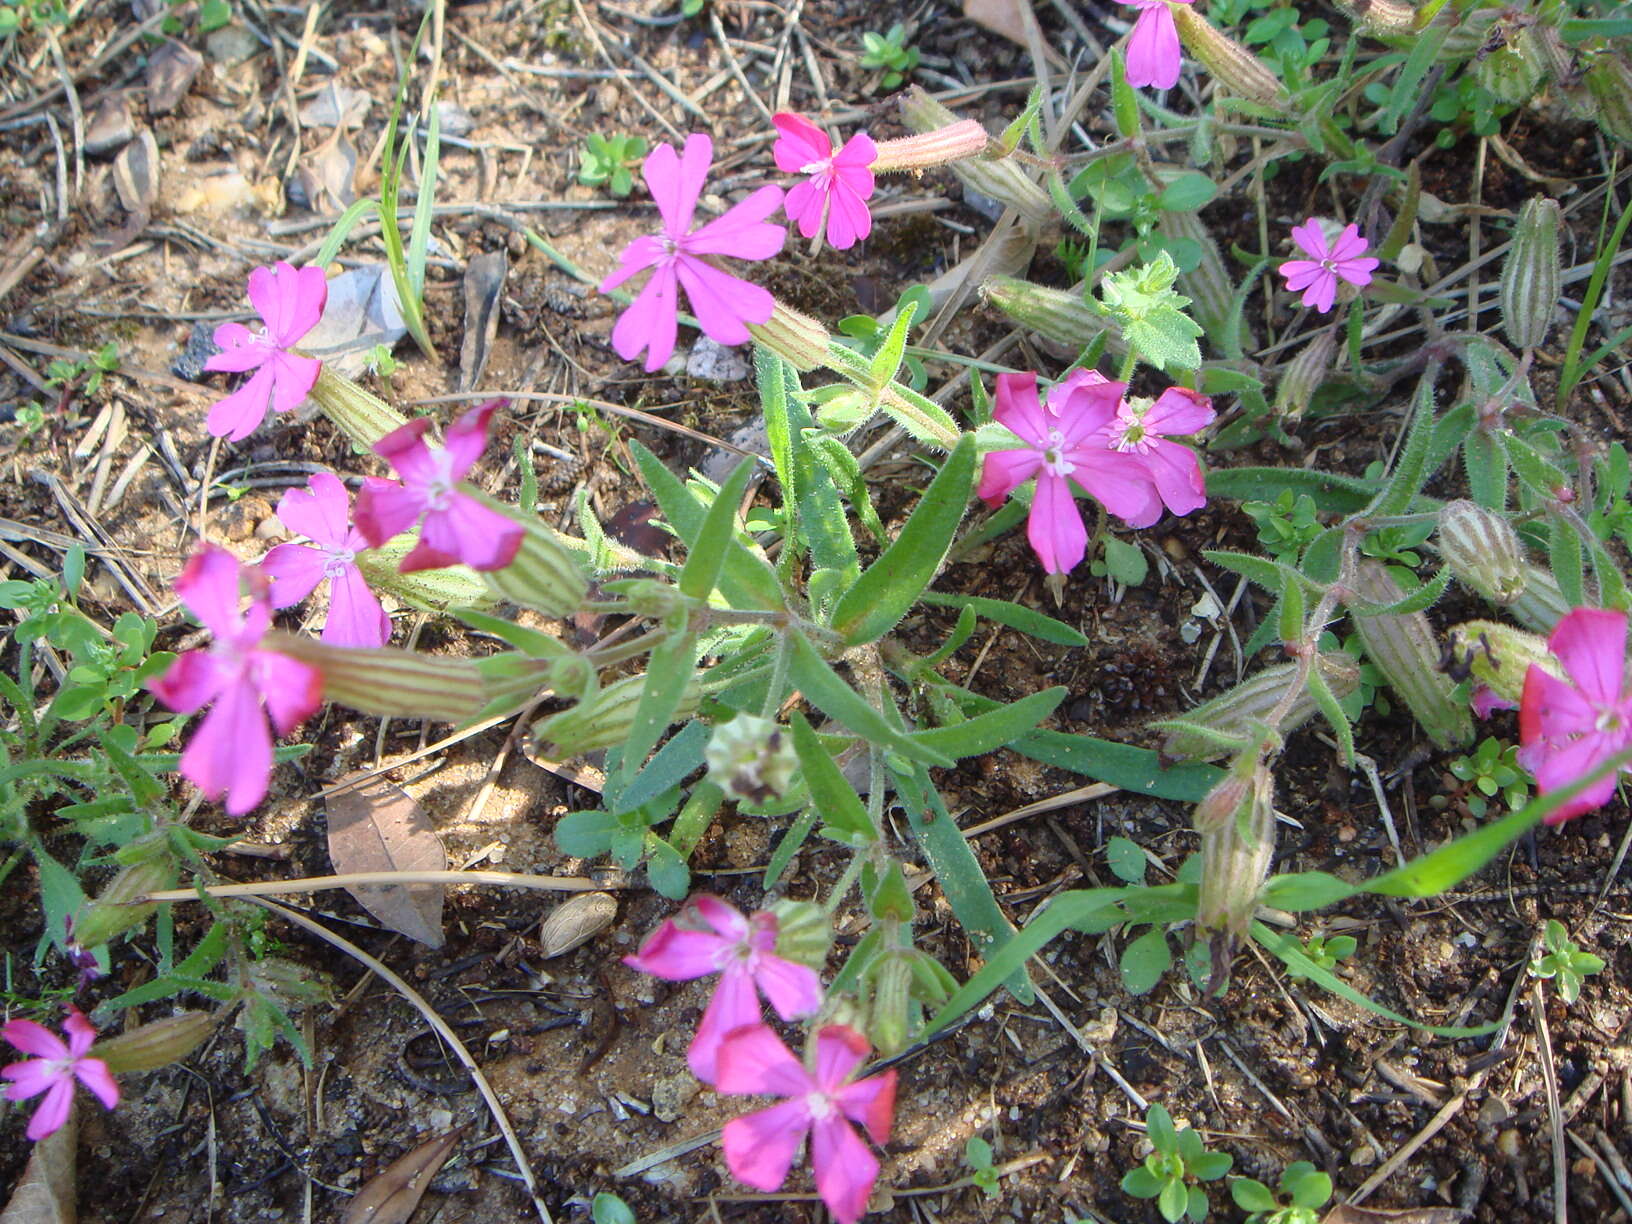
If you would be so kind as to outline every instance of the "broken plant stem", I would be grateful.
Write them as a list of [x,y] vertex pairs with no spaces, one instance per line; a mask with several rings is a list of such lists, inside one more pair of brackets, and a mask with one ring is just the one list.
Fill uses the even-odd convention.
[[198,886],[192,889],[173,889],[154,892],[132,900],[129,904],[196,901],[211,897],[254,897],[294,893],[307,893],[364,886],[420,884],[482,884],[545,891],[596,891],[619,886],[581,877],[554,877],[515,872],[441,870],[437,871],[377,871],[283,880]]

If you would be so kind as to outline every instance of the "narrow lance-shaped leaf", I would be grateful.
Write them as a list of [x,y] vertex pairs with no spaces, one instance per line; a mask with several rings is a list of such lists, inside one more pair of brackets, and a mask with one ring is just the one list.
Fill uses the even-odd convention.
[[911,759],[942,767],[953,765],[951,758],[927,745],[917,743],[893,726],[826,662],[802,635],[794,633],[789,641],[789,679],[813,705],[857,735],[882,747],[892,748]]
[[1433,386],[1440,368],[1439,362],[1430,362],[1421,379],[1411,418],[1394,470],[1369,511],[1377,517],[1405,513],[1431,473],[1428,469],[1429,452],[1434,432]]
[[865,806],[804,716],[796,712],[791,719],[793,742],[814,808],[823,820],[823,833],[850,846],[857,847],[877,841],[880,835]]
[[913,732],[910,737],[919,744],[927,744],[957,759],[980,755],[1010,744],[1031,731],[1059,705],[1069,691],[1065,686],[1057,686],[1005,705],[960,723]]

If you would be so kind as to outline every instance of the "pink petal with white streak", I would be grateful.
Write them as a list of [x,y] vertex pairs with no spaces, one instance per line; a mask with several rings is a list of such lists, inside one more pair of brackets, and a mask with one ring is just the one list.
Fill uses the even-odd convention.
[[721,1145],[730,1171],[736,1179],[755,1189],[768,1192],[779,1189],[785,1180],[810,1125],[809,1109],[802,1100],[791,1100],[730,1121],[722,1128]]

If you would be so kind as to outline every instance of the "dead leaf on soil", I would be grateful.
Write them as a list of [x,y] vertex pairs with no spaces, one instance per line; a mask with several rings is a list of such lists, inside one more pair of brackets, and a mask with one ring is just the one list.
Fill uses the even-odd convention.
[[[969,20],[1029,50],[1032,44],[1028,36],[1028,25],[1035,20],[1031,13],[1030,0],[964,0],[964,17]],[[1051,64],[1063,68],[1064,62],[1053,48],[1043,44],[1039,34],[1038,41]]]
[[1322,1220],[1322,1224],[1460,1224],[1468,1216],[1458,1208],[1438,1207],[1411,1208],[1398,1210],[1376,1210],[1339,1203],[1330,1210]]
[[170,113],[187,93],[203,65],[203,58],[197,51],[171,39],[165,43],[150,55],[148,62],[147,103],[149,114],[155,116]]
[[121,204],[127,213],[145,220],[151,213],[158,196],[160,173],[160,160],[156,142],[150,129],[143,129],[137,136],[123,147],[114,164],[114,183]]
[[349,269],[328,281],[328,299],[318,324],[302,341],[302,350],[322,359],[327,366],[349,377],[357,377],[367,367],[371,350],[378,344],[390,349],[407,333],[395,287],[384,263]]
[[[446,870],[447,858],[439,838],[417,803],[399,787],[381,779],[375,779],[330,795],[328,802],[328,851],[337,873]],[[438,885],[371,885],[346,890],[383,925],[430,947],[439,949],[445,941],[440,924],[444,890]]]
[[344,129],[336,128],[325,141],[300,157],[289,188],[290,203],[316,211],[334,210],[342,211],[356,201],[355,179],[358,162],[358,152]]
[[331,80],[313,99],[300,109],[298,116],[303,127],[333,127],[360,128],[372,104],[372,99],[368,94]]
[[472,257],[467,265],[464,281],[465,328],[461,351],[459,382],[460,391],[471,391],[480,382],[496,332],[505,282],[509,268],[507,251],[500,249]]
[[36,1143],[24,1172],[0,1216],[0,1224],[76,1224],[75,1167],[77,1131],[75,1106],[71,1106],[67,1121],[57,1131]]
[[409,1220],[433,1178],[452,1153],[466,1127],[462,1126],[428,1141],[395,1161],[360,1190],[350,1202],[340,1224],[404,1224]]

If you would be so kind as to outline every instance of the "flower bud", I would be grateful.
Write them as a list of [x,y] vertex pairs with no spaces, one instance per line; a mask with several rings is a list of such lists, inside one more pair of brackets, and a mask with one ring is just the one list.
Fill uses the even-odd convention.
[[825,966],[833,937],[829,916],[821,906],[811,902],[781,899],[769,904],[768,911],[776,920],[776,955],[820,971]]
[[1282,107],[1288,100],[1275,74],[1254,53],[1219,30],[1189,4],[1168,5],[1184,45],[1208,70],[1227,94],[1264,105]]
[[216,1026],[215,1016],[205,1012],[182,1012],[147,1024],[115,1037],[97,1041],[88,1052],[90,1057],[101,1059],[112,1073],[121,1074],[151,1071],[176,1063],[187,1057],[210,1036]]
[[1559,245],[1560,205],[1553,200],[1536,196],[1525,203],[1520,211],[1511,246],[1502,267],[1500,283],[1500,305],[1504,331],[1516,347],[1527,350],[1539,346],[1550,328],[1561,292],[1561,274]]
[[897,1053],[906,1046],[912,1023],[913,1002],[912,998],[913,972],[907,957],[912,955],[912,949],[889,949],[875,961],[871,976],[872,995],[865,1030],[880,1055],[886,1057]]
[[1446,503],[1438,515],[1437,540],[1441,556],[1454,578],[1488,600],[1499,605],[1509,604],[1523,592],[1527,580],[1522,546],[1507,518],[1465,498]]
[[1259,897],[1273,857],[1275,834],[1273,800],[1273,775],[1260,761],[1252,771],[1246,797],[1232,818],[1201,835],[1202,868],[1195,922],[1199,932],[1219,931],[1237,939],[1245,935],[1256,911]]
[[1585,83],[1596,109],[1596,122],[1605,134],[1623,143],[1632,144],[1632,65],[1624,55],[1606,51],[1598,54],[1585,72]]
[[420,717],[459,724],[477,717],[485,702],[483,680],[473,660],[384,647],[370,648],[335,647],[316,640],[273,630],[264,639],[265,647],[317,668],[322,673],[324,698],[381,717]]
[[813,397],[816,420],[825,431],[836,436],[847,436],[871,419],[879,409],[874,397],[862,391],[839,383],[818,390],[832,393]]
[[[1227,755],[1248,744],[1261,731],[1267,718],[1297,678],[1298,663],[1285,663],[1265,668],[1228,691],[1200,705],[1174,723],[1160,750],[1165,760],[1210,760]],[[1354,692],[1359,686],[1360,670],[1353,657],[1342,651],[1321,651],[1315,663],[1332,692],[1340,699]],[[1319,707],[1306,688],[1298,692],[1277,730],[1284,735],[1308,720]]]
[[1536,665],[1555,675],[1560,675],[1560,666],[1544,638],[1499,622],[1476,620],[1457,625],[1449,631],[1447,648],[1448,670],[1456,681],[1468,675],[1506,704],[1515,705],[1519,703],[1530,667]]
[[1274,405],[1275,412],[1285,420],[1294,421],[1300,419],[1307,410],[1315,393],[1324,382],[1331,368],[1337,345],[1336,330],[1328,328],[1316,334],[1293,358],[1282,373],[1277,387]]
[[763,323],[746,325],[754,339],[801,371],[815,370],[827,364],[830,339],[827,329],[816,319],[786,307],[779,301],[774,301],[772,315]]
[[1337,0],[1338,6],[1368,34],[1385,38],[1392,36],[1410,36],[1417,28],[1418,13],[1412,6],[1392,0]]
[[776,722],[746,713],[739,713],[733,718],[714,727],[704,754],[710,777],[730,798],[762,805],[775,801],[786,794],[798,769],[798,759],[789,735]]
[[[541,752],[550,759],[562,759],[612,747],[628,740],[646,677],[642,674],[626,678],[595,692],[571,708],[539,719],[532,726],[531,733]],[[674,716],[674,721],[686,721],[695,715],[701,696],[700,687],[693,677]]]
[[492,606],[496,601],[483,577],[462,564],[402,573],[399,569],[400,563],[419,542],[419,532],[415,530],[396,537],[379,548],[357,552],[355,560],[369,586],[377,592],[389,593],[402,603],[417,610],[444,613],[453,608],[481,609]]
[[[953,162],[950,167],[960,179],[975,190],[1016,209],[1026,220],[1041,224],[1055,216],[1054,206],[1046,191],[1030,178],[1014,160],[976,158]],[[902,117],[907,126],[922,134],[958,124],[956,116],[918,86],[913,86],[901,96]]]
[[362,452],[368,452],[378,440],[408,422],[396,410],[349,379],[335,372],[326,363],[321,369],[309,396],[318,407],[351,441]]
[[1571,610],[1571,606],[1564,597],[1557,580],[1549,569],[1527,562],[1524,567],[1524,584],[1522,592],[1512,601],[1507,610],[1519,624],[1536,633],[1550,633],[1564,615]]
[[176,865],[169,853],[162,853],[121,869],[72,926],[74,942],[88,950],[106,943],[116,936],[144,924],[158,908],[156,903],[134,903],[137,898],[172,887],[176,878]]
[[[1193,810],[1192,819],[1194,828],[1205,836],[1216,832],[1237,821],[1243,807],[1252,797],[1252,768],[1243,772],[1234,768],[1213,786]],[[1250,764],[1256,754],[1252,748],[1242,754]]]
[[1114,321],[1096,310],[1080,294],[1042,286],[1015,277],[991,276],[982,283],[980,291],[983,297],[1019,324],[1049,340],[1080,350],[1088,345],[1102,332],[1108,333],[1107,348],[1119,354],[1126,353],[1126,346]]
[[986,150],[989,142],[988,132],[973,118],[949,123],[912,136],[882,141],[876,144],[876,157],[869,168],[875,173],[922,170],[959,161],[979,155]]
[[[1443,654],[1425,612],[1367,615],[1361,610],[1351,617],[1367,657],[1373,662],[1425,732],[1442,750],[1464,746],[1473,740],[1473,723],[1466,705],[1453,698],[1453,682],[1437,667]],[[1360,599],[1370,605],[1386,605],[1399,601],[1405,594],[1381,563],[1367,558],[1358,566],[1355,586]]]
[[1516,105],[1529,101],[1535,95],[1543,80],[1544,68],[1542,57],[1529,30],[1506,22],[1499,22],[1492,32],[1492,37],[1504,40],[1502,45],[1475,60],[1475,79],[1501,102]]
[[500,597],[550,617],[565,619],[581,610],[588,593],[588,582],[579,554],[566,547],[541,519],[490,497],[466,485],[465,490],[485,505],[519,524],[523,530],[521,543],[512,562],[502,569],[482,574],[491,589]]

